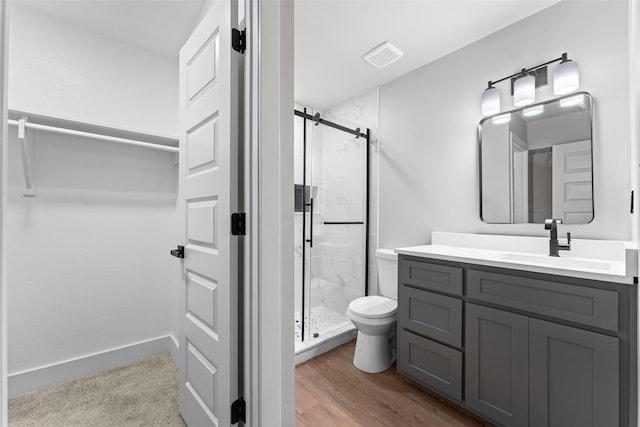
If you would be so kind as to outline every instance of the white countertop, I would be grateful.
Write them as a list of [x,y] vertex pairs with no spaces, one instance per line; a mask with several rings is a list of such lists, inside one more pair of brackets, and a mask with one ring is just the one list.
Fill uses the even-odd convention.
[[399,254],[519,270],[627,284],[633,284],[638,273],[637,260],[637,250],[630,242],[585,240],[575,239],[571,241],[572,251],[561,251],[559,258],[548,256],[548,239],[536,237],[502,236],[455,233],[443,233],[433,232],[431,245],[396,248],[395,252]]

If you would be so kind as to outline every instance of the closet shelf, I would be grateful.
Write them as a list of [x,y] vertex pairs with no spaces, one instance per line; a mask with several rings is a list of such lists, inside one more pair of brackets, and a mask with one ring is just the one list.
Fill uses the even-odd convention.
[[13,110],[9,110],[9,124],[18,126],[20,118],[27,117],[25,128],[83,137],[120,143],[176,153],[179,151],[178,146],[178,139],[170,137],[114,128],[100,125],[86,123],[54,117]]
[[10,109],[8,124],[18,127],[18,141],[20,145],[25,186],[23,196],[35,197],[35,186],[31,168],[32,160],[27,142],[26,129],[30,129],[107,141],[175,153],[179,153],[178,139],[138,132],[85,123],[48,116],[27,113]]

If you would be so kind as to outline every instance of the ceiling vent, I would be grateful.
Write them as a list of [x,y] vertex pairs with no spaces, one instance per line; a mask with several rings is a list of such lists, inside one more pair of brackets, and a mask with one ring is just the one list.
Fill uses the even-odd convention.
[[365,54],[361,57],[370,64],[378,69],[384,68],[401,58],[404,53],[387,41],[377,46]]

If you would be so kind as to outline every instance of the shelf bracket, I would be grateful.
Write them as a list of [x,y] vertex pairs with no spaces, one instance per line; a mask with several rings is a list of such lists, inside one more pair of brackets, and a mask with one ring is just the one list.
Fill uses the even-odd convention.
[[23,194],[26,197],[35,197],[35,186],[31,169],[31,158],[26,139],[26,123],[28,119],[26,116],[22,116],[22,118],[18,120],[18,140],[20,144],[25,187]]

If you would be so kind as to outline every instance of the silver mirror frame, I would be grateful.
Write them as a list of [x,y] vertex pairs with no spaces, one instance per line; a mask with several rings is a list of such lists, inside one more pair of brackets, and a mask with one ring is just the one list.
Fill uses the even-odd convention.
[[572,225],[582,225],[592,223],[595,217],[595,198],[593,169],[594,169],[593,115],[594,106],[593,97],[585,91],[571,93],[563,96],[554,98],[541,102],[528,105],[497,113],[483,118],[479,123],[477,128],[478,148],[478,161],[479,169],[478,173],[479,205],[479,216],[482,222],[489,224],[541,224],[543,223],[521,222],[488,222],[483,217],[483,202],[482,179],[482,127],[483,123],[496,117],[506,114],[513,114],[540,105],[545,105],[558,102],[564,99],[571,98],[578,95],[584,95],[589,101],[589,109],[588,113],[590,138],[591,144],[591,189],[592,197],[591,208],[592,214],[591,219],[587,222]]

